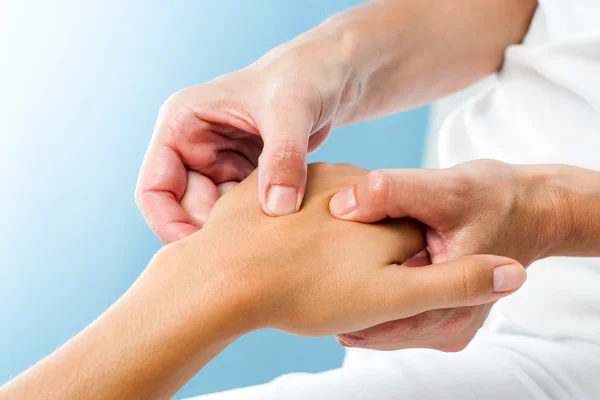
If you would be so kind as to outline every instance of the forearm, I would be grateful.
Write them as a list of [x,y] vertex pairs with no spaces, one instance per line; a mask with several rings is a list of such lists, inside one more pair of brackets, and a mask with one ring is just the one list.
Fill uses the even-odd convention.
[[534,216],[540,232],[546,243],[542,256],[567,256],[600,257],[600,172],[586,169],[563,165],[537,165],[535,166],[517,166],[528,188],[526,196],[531,197],[528,201],[532,208],[530,211]]
[[343,65],[349,69],[347,86],[342,97],[342,111],[339,115],[337,123],[344,124],[385,115],[427,103],[461,89],[498,70],[503,62],[504,52],[507,46],[521,42],[528,28],[537,4],[537,0],[380,0],[368,3],[334,16],[307,34],[333,38],[331,54],[341,58]]
[[[237,308],[226,299],[220,299],[208,282],[194,297],[197,307],[190,307],[189,296],[182,293],[194,287],[155,278],[169,276],[165,274],[154,274],[153,269],[166,268],[176,268],[181,261],[163,252],[125,295],[98,319],[51,355],[11,382],[0,390],[0,399],[115,399],[119,398],[136,399],[163,399],[172,397],[191,377],[240,334],[239,318],[229,318]],[[202,324],[193,323],[200,320]]]

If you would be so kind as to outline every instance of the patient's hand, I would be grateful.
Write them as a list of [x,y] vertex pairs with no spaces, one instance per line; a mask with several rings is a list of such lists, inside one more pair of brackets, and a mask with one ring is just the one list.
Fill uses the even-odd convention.
[[470,257],[447,263],[416,268],[400,265],[425,247],[422,225],[408,219],[389,220],[376,224],[365,224],[340,220],[330,216],[328,205],[331,196],[341,188],[354,183],[368,171],[348,165],[313,164],[309,166],[308,185],[302,209],[296,214],[275,218],[267,216],[262,212],[256,196],[257,186],[256,174],[252,175],[220,199],[213,209],[202,231],[169,246],[186,255],[187,262],[181,268],[182,279],[189,283],[199,279],[217,285],[223,299],[234,299],[240,318],[247,318],[248,329],[271,327],[298,334],[311,336],[335,334],[359,330],[384,322],[412,316],[431,309],[462,306],[495,300],[502,296],[493,294],[493,266],[509,264],[522,268],[513,261],[502,257],[484,256]]
[[302,335],[329,335],[361,330],[388,321],[410,317],[429,310],[474,305],[496,300],[507,293],[493,294],[493,267],[500,265],[525,272],[516,261],[496,256],[475,256],[429,266],[415,267],[399,265],[424,247],[423,228],[412,220],[386,220],[375,225],[334,219],[327,210],[330,198],[339,188],[353,183],[367,171],[354,167],[319,164],[308,167],[308,184],[303,208],[297,214],[276,218],[263,215],[256,197],[257,179],[252,175],[220,199],[213,209],[204,229],[159,251],[144,272],[122,297],[89,326],[51,355],[0,389],[0,398],[36,399],[41,398],[81,399],[93,392],[96,398],[170,398],[209,361],[239,336],[256,329],[271,327]]

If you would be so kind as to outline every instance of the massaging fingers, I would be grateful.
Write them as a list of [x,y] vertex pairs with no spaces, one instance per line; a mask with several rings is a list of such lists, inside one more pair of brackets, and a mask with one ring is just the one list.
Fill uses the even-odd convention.
[[[187,174],[185,166],[176,152],[172,148],[152,143],[147,152],[138,180],[135,197],[137,205],[150,227],[164,243],[170,243],[196,232],[197,228],[193,218],[182,208],[179,202],[185,193],[187,181]],[[212,186],[207,184],[206,186],[207,195],[219,194],[211,181]]]
[[371,172],[359,180],[356,184],[339,191],[330,201],[330,210],[333,215],[342,219],[366,222],[373,222],[388,217],[396,218],[405,217],[412,217],[430,225],[447,214],[448,208],[452,203],[452,192],[457,186],[453,176],[446,170],[406,169],[385,169]]
[[267,92],[265,104],[261,109],[257,121],[264,143],[264,147],[259,159],[258,192],[258,197],[264,212],[272,216],[279,216],[291,214],[298,211],[304,197],[307,178],[307,158],[309,138],[315,123],[315,113],[306,103],[292,97],[283,98],[276,92]]
[[409,317],[429,310],[458,307],[473,306],[495,301],[512,293],[525,283],[526,275],[525,269],[517,262],[505,257],[486,255],[478,255],[459,258],[452,261],[421,267],[411,267],[392,265],[383,268],[377,282],[377,291],[381,297],[378,301],[387,304],[386,319],[390,320]]

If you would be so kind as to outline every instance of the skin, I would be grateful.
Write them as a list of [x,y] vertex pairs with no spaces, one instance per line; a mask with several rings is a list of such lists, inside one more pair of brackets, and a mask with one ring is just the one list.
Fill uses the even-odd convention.
[[[522,41],[537,5],[536,0],[457,0],[453,1],[413,0],[379,0],[370,2],[331,17],[315,28],[273,49],[248,67],[206,83],[181,90],[169,98],[160,109],[154,133],[141,170],[136,191],[136,201],[149,226],[166,243],[184,238],[202,228],[218,198],[258,167],[257,197],[264,213],[273,216],[295,213],[302,204],[306,182],[306,155],[320,146],[335,127],[384,116],[425,104],[459,90],[500,69],[505,49]],[[450,305],[408,320],[392,322],[373,330],[340,337],[340,344],[385,349],[423,346],[452,352],[464,348],[485,319],[491,305],[450,310]],[[525,246],[512,235],[505,235],[502,247],[489,249],[504,255],[506,250]],[[545,228],[516,222],[511,227],[524,232]],[[426,250],[413,262],[417,265],[429,262]],[[465,222],[470,219],[461,208],[447,211],[462,215]],[[421,214],[443,212],[434,208],[422,208]],[[461,254],[474,254],[471,248],[453,250]],[[472,232],[485,238],[486,230]],[[434,263],[442,258],[434,252]],[[545,236],[536,230],[534,236]]]
[[[514,260],[497,256],[473,256],[435,265],[416,267],[401,265],[424,246],[423,225],[407,218],[364,224],[337,219],[329,214],[328,205],[332,195],[342,187],[359,182],[367,171],[347,165],[337,166],[319,164],[308,167],[309,181],[302,210],[294,215],[276,218],[264,215],[257,200],[258,174],[254,174],[220,199],[201,231],[163,248],[125,295],[88,327],[52,354],[1,388],[0,399],[162,399],[171,397],[208,362],[238,337],[260,328],[276,328],[296,335],[321,336],[358,330],[394,319],[408,318],[444,306],[459,307],[494,301],[515,291],[525,280],[525,269]],[[513,288],[497,293],[495,279],[499,268],[510,272]],[[283,239],[292,246],[280,246]]]
[[170,97],[161,108],[153,135],[139,176],[136,201],[150,227],[166,243],[183,238],[201,228],[221,193],[246,177],[258,166],[259,172],[258,198],[264,212],[270,215],[285,215],[297,211],[305,194],[307,153],[319,147],[334,127],[383,116],[430,102],[462,88],[500,69],[505,48],[522,40],[536,6],[535,0],[457,0],[453,1],[379,0],[340,13],[313,29],[273,49],[248,67],[206,83],[181,90]]
[[[383,170],[371,172],[354,185],[337,193],[330,202],[330,209],[336,217],[347,220],[373,222],[384,218],[412,217],[426,224],[427,254],[435,264],[472,254],[488,253],[508,256],[527,266],[537,260],[553,256],[600,256],[600,184],[600,172],[562,165],[513,165],[491,160],[478,160],[442,170]],[[493,303],[471,307],[436,310],[405,320],[394,321],[358,332],[339,336],[337,341],[347,346],[381,349],[394,349],[412,347],[426,347],[449,351],[461,350],[468,344],[484,321]]]
[[[137,193],[138,205],[151,227],[165,243],[179,239],[201,228],[219,194],[259,167],[258,199],[267,215],[284,215],[298,210],[304,194],[306,154],[322,144],[332,128],[409,109],[432,101],[463,88],[501,68],[506,47],[522,42],[538,3],[534,0],[383,0],[370,2],[332,17],[319,26],[274,49],[248,67],[205,84],[187,88],[171,97],[161,110],[151,145],[141,171]],[[589,199],[596,196],[584,178],[599,179],[592,172],[559,166],[524,167],[481,161],[443,171],[376,171],[357,186],[358,211],[342,216],[346,195],[332,204],[332,213],[341,218],[370,222],[387,215],[410,215],[428,226],[427,249],[416,263],[428,263],[429,251],[435,263],[469,254],[490,253],[518,258],[524,265],[550,255],[595,254],[595,231],[588,219],[577,216],[584,209],[587,215],[596,215]],[[378,328],[338,338],[345,345],[383,349],[423,347],[458,352],[468,344],[489,313],[492,304],[477,307],[453,309],[445,307],[409,320],[391,322]],[[279,199],[269,204],[270,192],[274,186],[281,186]]]

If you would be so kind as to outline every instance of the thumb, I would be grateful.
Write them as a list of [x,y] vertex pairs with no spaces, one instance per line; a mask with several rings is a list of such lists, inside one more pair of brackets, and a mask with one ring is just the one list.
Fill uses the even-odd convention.
[[[489,255],[465,256],[451,261],[417,268],[403,266],[384,269],[384,274],[380,283],[382,288],[386,288],[397,311],[404,314],[394,318],[403,318],[427,311],[436,309],[474,306],[496,301],[513,293],[522,286],[526,279],[526,271],[517,261],[504,257]],[[398,288],[405,288],[400,296]]]
[[334,195],[330,202],[330,212],[338,218],[363,222],[374,222],[389,217],[395,218],[410,217],[417,219],[430,226],[435,226],[437,221],[443,219],[452,205],[452,196],[447,195],[452,193],[454,181],[448,170],[416,169],[385,169],[371,172],[362,178],[353,186],[342,190]]
[[258,184],[258,196],[263,210],[266,214],[274,216],[282,216],[298,212],[304,196],[307,176],[307,159],[308,143],[313,124],[313,118],[300,107],[280,107],[263,112],[259,128],[264,144],[263,150],[259,159]]

